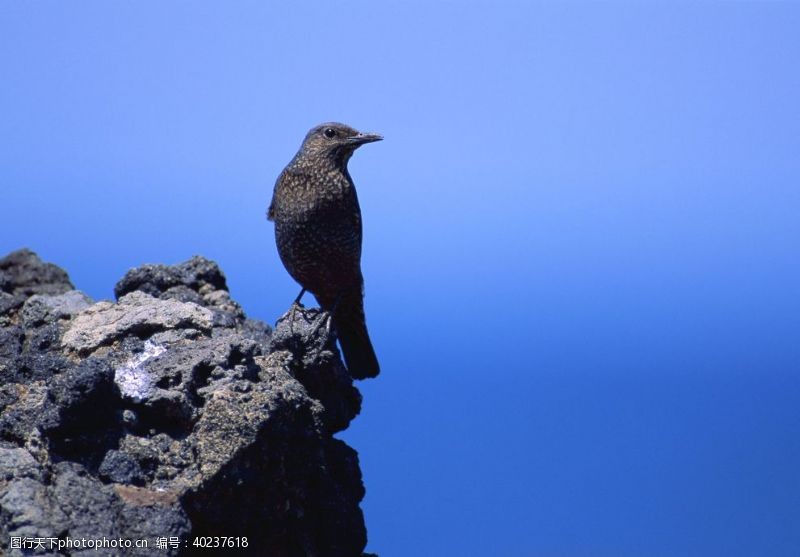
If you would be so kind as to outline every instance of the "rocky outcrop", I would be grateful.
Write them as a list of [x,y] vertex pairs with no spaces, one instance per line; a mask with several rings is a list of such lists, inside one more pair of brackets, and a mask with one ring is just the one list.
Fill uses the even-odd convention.
[[[274,331],[261,322],[249,319],[228,292],[224,276],[215,263],[198,256],[176,266],[146,265],[129,271],[115,287],[116,302],[95,302],[74,288],[65,272],[23,249],[0,260],[0,554],[19,555],[58,554],[52,540],[114,540],[118,544],[97,552],[92,546],[61,549],[65,555],[213,555],[226,545],[238,546],[234,555],[333,557],[361,555],[367,537],[359,504],[364,494],[356,452],[332,435],[346,427],[360,410],[360,398],[325,327],[314,327],[320,313],[301,308],[280,317]],[[26,548],[11,549],[11,539],[27,538]],[[123,545],[146,539],[148,548],[119,547]]]

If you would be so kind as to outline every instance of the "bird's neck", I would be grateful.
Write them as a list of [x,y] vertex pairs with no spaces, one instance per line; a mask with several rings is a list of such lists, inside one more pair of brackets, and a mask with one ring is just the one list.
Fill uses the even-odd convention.
[[347,165],[353,153],[352,150],[343,150],[341,151],[332,151],[321,154],[316,154],[313,156],[309,156],[301,152],[295,157],[294,166],[297,168],[308,168],[323,169],[329,172],[339,172],[345,175],[349,175]]

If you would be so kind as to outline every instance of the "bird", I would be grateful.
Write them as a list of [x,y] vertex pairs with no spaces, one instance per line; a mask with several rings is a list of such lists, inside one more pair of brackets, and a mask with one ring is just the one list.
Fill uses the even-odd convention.
[[379,364],[367,330],[364,309],[364,282],[361,269],[362,235],[362,218],[355,187],[347,166],[355,150],[365,144],[383,140],[381,135],[360,132],[345,124],[330,122],[315,126],[306,135],[299,150],[277,178],[267,216],[275,225],[275,237],[279,256],[285,268],[302,289],[292,307],[298,306],[305,292],[311,292],[327,315],[339,341],[349,374],[356,379],[372,378],[379,374]]

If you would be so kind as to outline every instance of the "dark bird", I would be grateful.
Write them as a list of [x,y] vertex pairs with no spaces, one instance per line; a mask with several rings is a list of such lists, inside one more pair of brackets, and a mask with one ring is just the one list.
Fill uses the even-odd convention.
[[380,135],[362,133],[341,123],[327,123],[315,127],[308,132],[299,151],[278,177],[267,217],[275,223],[276,241],[280,257],[287,271],[302,287],[297,304],[306,290],[314,294],[322,309],[328,312],[340,343],[350,376],[359,379],[378,376],[379,365],[367,331],[363,306],[363,279],[361,270],[362,226],[361,214],[355,187],[347,168],[348,161],[356,149],[364,144],[381,140]]

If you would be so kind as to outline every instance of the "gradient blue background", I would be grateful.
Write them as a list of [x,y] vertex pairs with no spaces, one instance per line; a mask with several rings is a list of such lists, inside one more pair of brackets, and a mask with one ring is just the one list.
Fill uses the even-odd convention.
[[280,9],[258,2],[5,2],[0,3],[0,253],[26,245],[69,271],[78,288],[104,299],[127,269],[145,262],[179,262],[198,252],[221,263],[232,292],[251,316],[274,322],[298,291],[278,260],[265,212],[275,178],[313,124],[332,119],[386,135],[385,142],[361,148],[350,163],[364,213],[368,321],[384,370],[379,379],[363,383],[364,411],[343,437],[359,451],[368,492],[364,504],[371,550],[386,556],[677,556],[800,556],[800,52],[800,5],[789,3],[568,3],[303,3]]

